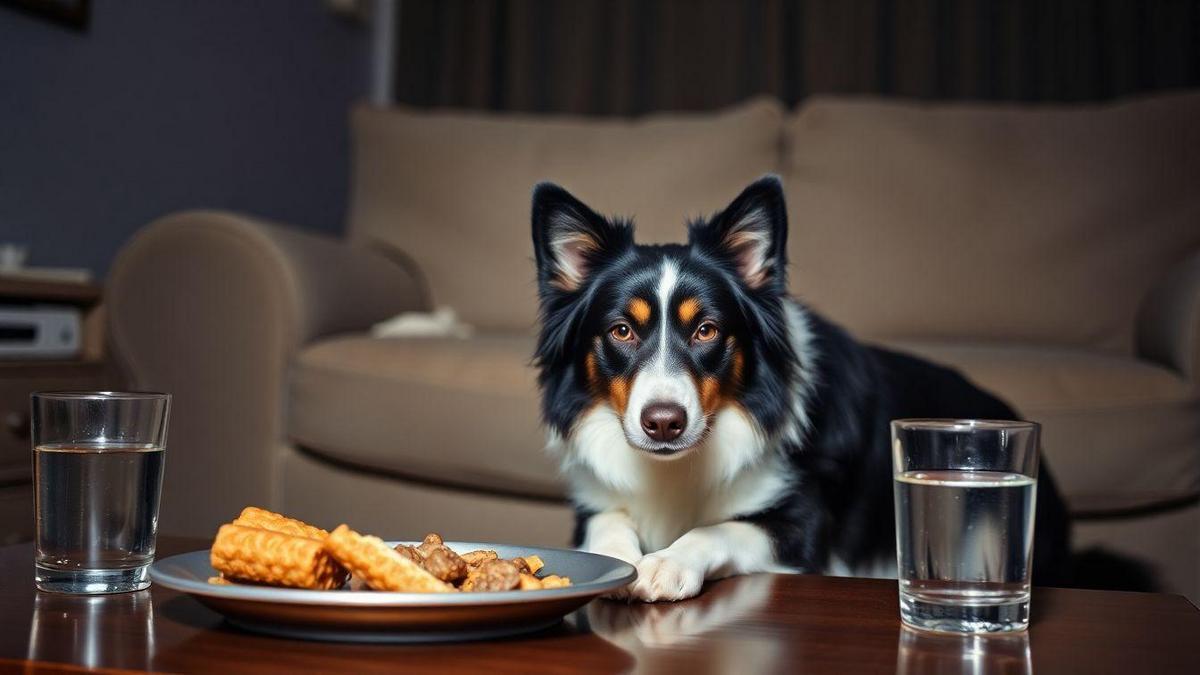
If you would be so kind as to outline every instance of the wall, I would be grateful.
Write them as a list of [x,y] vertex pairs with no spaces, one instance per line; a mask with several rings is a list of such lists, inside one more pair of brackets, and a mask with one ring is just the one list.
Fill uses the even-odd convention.
[[122,243],[149,220],[179,209],[202,207],[242,210],[334,234],[342,230],[348,179],[347,111],[352,102],[365,96],[368,81],[369,29],[330,12],[320,0],[93,0],[89,27],[83,34],[0,5],[0,240],[31,244],[31,264],[89,267],[102,277]]

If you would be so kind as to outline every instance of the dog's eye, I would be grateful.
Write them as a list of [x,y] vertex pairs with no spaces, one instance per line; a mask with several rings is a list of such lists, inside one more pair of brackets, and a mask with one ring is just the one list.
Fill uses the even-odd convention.
[[713,340],[718,336],[718,330],[716,325],[711,322],[704,322],[697,328],[693,338],[694,341],[699,342],[705,342]]
[[609,332],[613,339],[623,342],[631,341],[635,339],[635,335],[632,329],[628,324],[622,323],[618,323],[611,328]]

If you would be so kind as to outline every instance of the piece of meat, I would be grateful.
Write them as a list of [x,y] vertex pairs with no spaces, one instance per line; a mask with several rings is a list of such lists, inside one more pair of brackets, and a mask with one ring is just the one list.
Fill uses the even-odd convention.
[[475,550],[460,555],[468,565],[472,567],[476,567],[487,561],[498,559],[498,553],[493,550]]
[[495,592],[513,590],[520,584],[520,572],[517,566],[508,560],[497,559],[484,562],[470,572],[462,586],[462,590],[480,592]]
[[422,563],[423,567],[434,576],[443,581],[451,583],[456,583],[466,578],[470,568],[465,561],[448,547],[442,546],[431,550]]
[[416,547],[417,550],[423,558],[429,556],[433,551],[444,547],[444,542],[441,536],[436,533],[428,533],[424,538],[421,544]]
[[414,562],[421,563],[423,562],[423,556],[421,556],[416,547],[409,546],[404,544],[399,544],[394,547],[394,550],[402,556],[405,557]]

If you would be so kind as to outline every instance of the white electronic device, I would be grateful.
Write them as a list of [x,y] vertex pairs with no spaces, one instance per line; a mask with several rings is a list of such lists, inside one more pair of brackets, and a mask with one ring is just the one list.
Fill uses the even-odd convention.
[[56,305],[24,305],[0,304],[0,359],[63,359],[74,358],[80,353],[82,340],[82,320],[80,310],[76,307]]

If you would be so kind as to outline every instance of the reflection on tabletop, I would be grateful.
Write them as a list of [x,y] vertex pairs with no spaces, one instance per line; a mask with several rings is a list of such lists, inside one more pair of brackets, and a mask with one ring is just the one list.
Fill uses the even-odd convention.
[[704,672],[775,672],[783,669],[784,645],[769,636],[710,634],[743,619],[764,608],[770,600],[774,577],[764,574],[733,578],[707,589],[696,599],[675,603],[630,603],[604,600],[594,601],[575,615],[577,626],[589,628],[595,634],[620,647],[637,660],[635,672],[656,672],[659,664],[679,668],[681,655],[692,651],[702,662]]
[[[150,670],[155,638],[153,603],[149,590],[135,592],[101,595],[74,595],[40,592],[36,593],[27,659],[54,662],[69,662],[90,668],[100,667]],[[114,629],[131,625],[137,626],[140,630]]]
[[1033,672],[1028,632],[996,633],[984,635],[960,635],[924,632],[904,626],[900,629],[896,671],[900,675],[933,673],[939,675],[981,675],[985,673],[999,673],[1005,675],[1029,675]]

